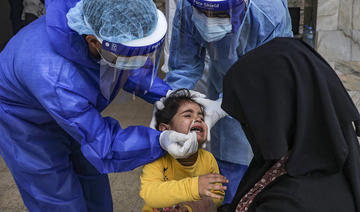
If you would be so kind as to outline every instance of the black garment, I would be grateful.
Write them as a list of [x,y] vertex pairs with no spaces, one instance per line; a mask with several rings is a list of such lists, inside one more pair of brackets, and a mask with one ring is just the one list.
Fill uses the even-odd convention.
[[280,177],[258,194],[250,206],[249,211],[262,211],[266,212],[291,211],[337,212],[342,211],[347,212],[360,211],[360,149],[352,122],[360,119],[359,114],[351,99],[336,74],[323,58],[310,47],[301,41],[290,38],[277,38],[250,52],[241,58],[234,64],[225,77],[223,86],[224,90],[222,108],[241,123],[254,152],[254,157],[238,188],[232,203],[219,209],[219,211],[234,211],[239,201],[277,160],[289,153],[289,158],[286,168],[288,174]]
[[22,1],[24,0],[8,0],[11,9],[10,12],[10,17],[12,24],[13,31],[13,35],[14,35],[25,25],[24,21],[21,20],[22,10],[23,12],[23,6]]
[[[23,0],[8,0],[11,9],[10,12],[10,19],[12,23],[13,33],[14,36],[20,29],[29,24],[38,18],[36,15],[28,13],[25,13],[25,20],[22,20],[22,13],[24,8],[23,5]],[[44,4],[44,0],[40,0],[43,4]]]

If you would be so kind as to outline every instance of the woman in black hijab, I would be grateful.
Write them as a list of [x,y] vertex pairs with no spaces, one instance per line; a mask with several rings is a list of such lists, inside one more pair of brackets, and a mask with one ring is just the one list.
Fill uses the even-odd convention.
[[359,122],[360,116],[351,99],[336,74],[321,56],[301,41],[289,38],[277,38],[245,55],[234,64],[224,79],[224,94],[222,106],[225,111],[240,122],[252,147],[254,157],[238,188],[237,192],[231,204],[223,206],[219,211],[280,212],[360,212],[360,150],[353,123]]

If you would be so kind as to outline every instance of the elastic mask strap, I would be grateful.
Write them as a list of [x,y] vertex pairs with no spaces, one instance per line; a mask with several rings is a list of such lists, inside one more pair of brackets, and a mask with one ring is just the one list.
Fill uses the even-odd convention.
[[95,48],[98,53],[100,57],[100,60],[105,58],[102,57],[102,55],[97,47],[95,47]]
[[360,137],[360,120],[356,120],[355,122],[354,120],[355,129],[357,136]]
[[101,53],[98,49],[97,47],[96,49],[99,54],[101,59],[100,59],[98,63],[100,63],[100,61],[102,61],[106,63],[108,65],[113,68],[117,68],[116,67],[115,65],[117,64],[113,64],[108,61],[103,57]]

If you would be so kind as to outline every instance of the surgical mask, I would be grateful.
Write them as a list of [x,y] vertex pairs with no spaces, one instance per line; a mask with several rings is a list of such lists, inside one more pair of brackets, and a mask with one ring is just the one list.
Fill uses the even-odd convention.
[[227,33],[231,32],[232,28],[231,20],[230,18],[226,18],[208,17],[204,14],[200,12],[195,8],[193,6],[192,20],[195,26],[198,30],[204,40],[208,42],[214,42],[222,39]]
[[121,69],[127,70],[131,70],[139,68],[143,66],[147,60],[148,57],[146,56],[133,56],[129,58],[125,57],[118,57],[116,63],[115,67]]
[[122,70],[132,70],[137,69],[143,66],[147,60],[148,56],[144,55],[136,56],[124,57],[126,56],[120,56],[108,51],[102,49],[100,50],[97,49],[98,52],[104,61],[104,62],[108,63],[108,65],[116,68]]

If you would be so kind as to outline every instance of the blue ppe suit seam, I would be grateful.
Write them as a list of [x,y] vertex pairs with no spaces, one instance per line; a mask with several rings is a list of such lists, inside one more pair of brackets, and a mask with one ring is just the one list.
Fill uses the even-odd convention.
[[[67,132],[66,133],[72,137],[77,142],[83,147],[84,145],[88,145],[96,154],[98,157],[98,159],[102,161],[102,158],[98,156],[100,156],[99,152],[91,146],[89,142],[87,142],[86,135],[87,134],[83,132],[85,131],[79,126],[77,122],[72,121],[73,117],[68,116],[63,109],[62,104],[59,97],[57,88],[58,89],[69,89],[56,83],[55,89],[56,97],[57,102],[60,107],[61,111],[64,116],[62,117],[64,120],[69,122],[68,124],[73,126],[80,132],[81,140],[77,140],[77,139]],[[83,114],[90,110],[91,108],[90,104],[89,106],[85,109],[87,110],[83,110],[82,113]],[[86,154],[81,150],[87,160]],[[95,167],[96,167],[90,160],[88,161]],[[97,170],[103,174],[105,174],[97,168],[96,168]]]
[[[56,95],[57,105],[61,106],[60,107],[61,114],[63,115],[62,118],[65,122],[66,120],[71,123],[68,124],[71,125],[75,125],[76,129],[78,129],[78,132],[81,132],[81,140],[78,140],[69,133],[64,129],[61,127],[67,134],[77,142],[79,143],[81,147],[80,148],[84,146],[82,145],[89,145],[93,152],[94,151],[99,156],[99,154],[87,141],[86,137],[86,133],[84,133],[84,131],[78,124],[78,123],[72,121],[73,117],[68,116],[68,115],[63,109],[62,104],[59,97],[58,90],[59,89],[70,90],[70,89],[64,86],[60,85],[59,80],[61,74],[63,70],[64,69],[60,69],[60,72],[58,73],[56,81],[53,83],[55,84],[54,89]],[[82,150],[81,151],[87,160],[95,167],[96,167],[90,160],[89,161]],[[82,113],[86,112],[91,109],[91,106],[89,105],[84,112],[83,110]],[[96,168],[100,173],[105,174],[97,168]],[[101,160],[102,160],[100,157],[97,158]],[[85,97],[82,96],[84,99]],[[48,107],[47,110],[49,110]],[[62,124],[58,125],[61,126],[61,125]],[[79,94],[77,93],[80,96]]]
[[[254,3],[255,4],[253,4],[255,8],[263,14],[271,23],[275,28],[276,24],[274,24],[274,21],[269,17],[267,13],[266,13],[261,9]],[[253,2],[252,0],[251,2]]]

